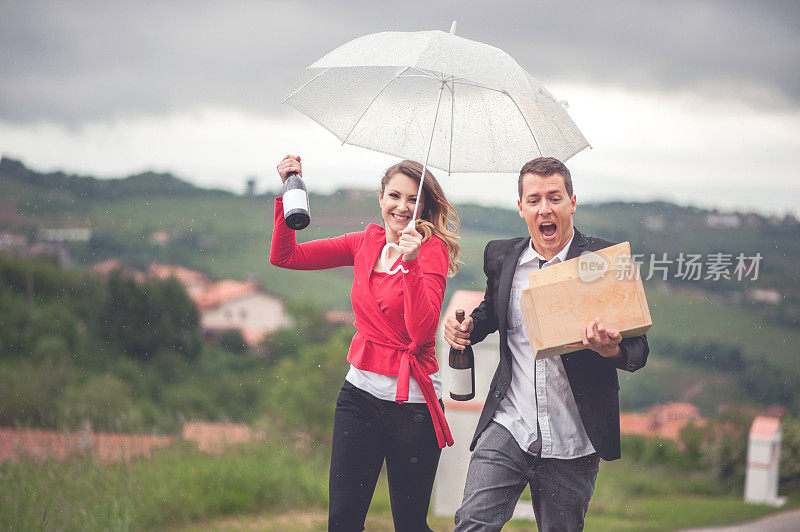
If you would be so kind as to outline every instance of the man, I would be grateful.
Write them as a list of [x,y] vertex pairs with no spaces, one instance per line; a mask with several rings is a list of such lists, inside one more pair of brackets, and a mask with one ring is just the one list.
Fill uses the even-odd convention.
[[445,322],[445,340],[456,349],[479,342],[494,331],[500,331],[500,360],[470,447],[472,453],[462,505],[455,516],[456,532],[498,530],[510,519],[522,490],[530,484],[534,511],[540,532],[582,530],[601,459],[612,460],[620,458],[619,412],[617,368],[633,372],[645,365],[649,349],[645,336],[622,339],[619,332],[605,328],[600,317],[582,328],[584,350],[533,362],[520,308],[520,294],[528,285],[529,272],[609,246],[610,242],[581,234],[573,226],[572,216],[577,209],[570,173],[564,164],[555,158],[537,158],[524,165],[519,176],[519,214],[526,222],[530,236],[489,242],[484,252],[484,271],[488,280],[484,300],[461,325],[451,315]]

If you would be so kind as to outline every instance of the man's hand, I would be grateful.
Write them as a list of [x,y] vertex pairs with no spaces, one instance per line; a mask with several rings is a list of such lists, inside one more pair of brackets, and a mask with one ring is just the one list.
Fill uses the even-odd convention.
[[582,330],[583,332],[582,345],[586,348],[590,349],[607,358],[617,358],[621,356],[622,352],[619,346],[622,339],[621,334],[617,331],[604,328],[598,317],[587,325],[583,326]]
[[450,316],[445,320],[444,337],[448,344],[455,349],[462,350],[470,344],[469,338],[470,334],[474,327],[473,319],[467,316],[460,324],[454,316]]

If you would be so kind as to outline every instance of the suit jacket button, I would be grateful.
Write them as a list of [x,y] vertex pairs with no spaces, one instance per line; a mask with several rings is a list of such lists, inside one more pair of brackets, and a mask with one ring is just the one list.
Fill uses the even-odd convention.
[[500,398],[501,396],[501,392],[497,391],[495,391],[494,395],[496,398]]

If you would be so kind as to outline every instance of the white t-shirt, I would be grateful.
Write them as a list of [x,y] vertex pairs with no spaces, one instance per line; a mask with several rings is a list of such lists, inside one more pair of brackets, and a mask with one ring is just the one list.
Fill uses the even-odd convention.
[[[349,370],[346,376],[346,380],[355,386],[369,393],[379,399],[385,400],[394,401],[396,396],[398,376],[388,376],[369,371],[358,369],[351,365]],[[425,403],[425,399],[418,384],[412,374],[409,378],[409,386],[408,403]],[[443,386],[441,376],[441,370],[430,375],[437,398],[441,399]]]

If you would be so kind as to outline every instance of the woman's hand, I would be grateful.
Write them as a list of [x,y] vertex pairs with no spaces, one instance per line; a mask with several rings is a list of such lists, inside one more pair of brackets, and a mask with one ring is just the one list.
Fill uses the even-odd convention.
[[286,155],[277,166],[278,173],[284,183],[289,173],[296,172],[302,176],[302,168],[300,160],[301,160],[300,156]]
[[413,222],[398,234],[401,236],[399,238],[398,245],[403,255],[403,261],[411,261],[417,258],[422,241],[422,236],[416,229]]

